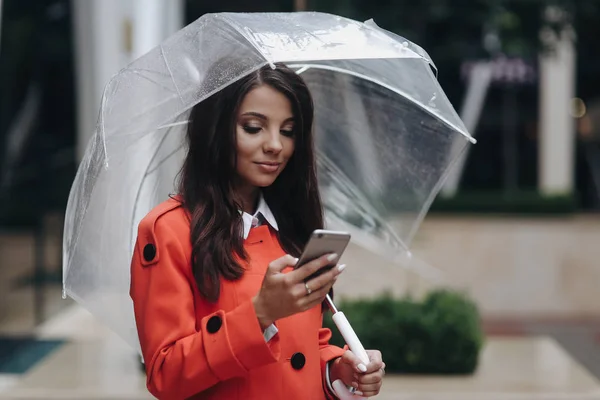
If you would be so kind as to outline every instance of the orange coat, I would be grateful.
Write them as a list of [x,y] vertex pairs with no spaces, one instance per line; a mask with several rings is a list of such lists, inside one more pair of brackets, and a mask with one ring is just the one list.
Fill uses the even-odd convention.
[[131,296],[133,300],[136,322],[147,373],[147,386],[150,392],[159,399],[264,399],[330,399],[324,378],[325,364],[343,353],[342,349],[328,344],[331,334],[330,330],[322,328],[322,312],[320,307],[276,321],[278,332],[267,344],[260,328],[251,299],[258,291],[269,263],[285,254],[272,228],[265,224],[251,230],[244,244],[251,261],[243,264],[246,270],[242,278],[236,281],[221,280],[221,295],[216,303],[207,302],[199,293],[192,272],[190,259],[191,251],[189,218],[178,201],[171,199],[152,210],[140,223],[131,268]]

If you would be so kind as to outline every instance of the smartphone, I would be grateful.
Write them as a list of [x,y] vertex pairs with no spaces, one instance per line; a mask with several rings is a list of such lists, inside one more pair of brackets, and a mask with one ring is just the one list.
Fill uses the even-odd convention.
[[[338,261],[342,255],[350,241],[351,237],[349,233],[341,231],[321,230],[320,229],[314,231],[311,235],[308,242],[303,251],[295,268],[299,268],[303,265],[326,254],[335,253],[338,255]],[[307,281],[314,278],[331,269],[337,264],[337,259],[329,266],[324,267],[319,270],[305,279]]]

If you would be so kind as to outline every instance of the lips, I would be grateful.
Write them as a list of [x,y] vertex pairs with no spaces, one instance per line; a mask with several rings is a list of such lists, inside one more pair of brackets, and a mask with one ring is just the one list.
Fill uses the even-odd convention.
[[274,162],[257,162],[254,164],[257,164],[258,168],[264,173],[270,174],[277,173],[279,170],[282,163]]
[[268,166],[276,167],[282,164],[278,162],[256,162],[256,164]]

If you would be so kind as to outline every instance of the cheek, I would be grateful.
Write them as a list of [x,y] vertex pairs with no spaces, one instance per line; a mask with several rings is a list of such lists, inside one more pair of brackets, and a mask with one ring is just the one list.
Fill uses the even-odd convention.
[[251,148],[251,144],[248,139],[242,135],[238,134],[236,137],[236,145],[237,161],[238,163],[243,162],[246,158],[247,160],[248,155],[251,151],[250,146]]

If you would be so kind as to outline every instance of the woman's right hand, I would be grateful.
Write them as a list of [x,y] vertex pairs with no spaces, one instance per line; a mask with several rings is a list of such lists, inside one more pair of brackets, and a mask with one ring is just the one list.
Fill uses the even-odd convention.
[[[345,266],[343,265],[336,266],[305,283],[305,279],[320,269],[328,266],[337,261],[339,255],[333,254],[327,254],[303,265],[303,266],[288,273],[281,272],[287,267],[295,265],[298,260],[290,255],[286,255],[271,262],[264,277],[261,288],[256,296],[252,299],[259,322],[263,330],[279,319],[293,315],[307,310],[322,303]],[[312,293],[308,294],[307,286]]]

